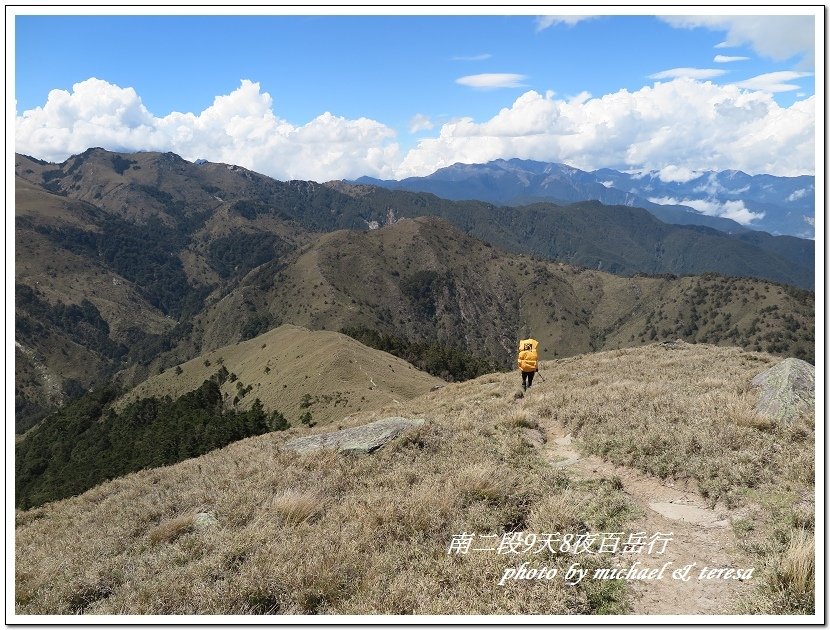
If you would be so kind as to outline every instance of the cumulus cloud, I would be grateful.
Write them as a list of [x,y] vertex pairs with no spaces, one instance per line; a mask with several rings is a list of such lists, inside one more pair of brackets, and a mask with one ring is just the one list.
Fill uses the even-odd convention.
[[765,217],[765,212],[755,213],[749,210],[741,200],[721,202],[713,199],[680,199],[669,197],[654,197],[649,199],[651,202],[664,205],[681,205],[690,207],[703,215],[721,217],[733,220],[743,225],[748,225]]
[[698,16],[665,16],[660,18],[676,28],[706,28],[727,33],[726,38],[718,47],[722,48],[748,45],[760,55],[779,61],[787,60],[797,55],[803,55],[806,62],[811,65],[814,61],[815,33],[815,16],[792,15],[720,16],[700,15]]
[[479,123],[468,117],[442,125],[437,136],[420,140],[407,154],[397,170],[397,177],[424,175],[457,162],[479,163],[505,157],[563,162],[587,171],[605,167],[621,170],[660,170],[671,164],[692,171],[738,169],[751,173],[767,173],[785,176],[814,172],[815,144],[815,96],[784,107],[780,106],[769,93],[681,78],[632,91],[624,90],[579,102],[556,99],[552,91],[544,95],[529,90],[489,120]]
[[682,78],[689,78],[701,80],[721,76],[727,72],[719,69],[710,69],[688,68],[676,68],[658,72],[647,77],[656,80]]
[[780,71],[764,74],[736,83],[738,87],[775,93],[798,90],[800,86],[786,82],[812,76],[812,73],[791,71]]
[[51,90],[44,106],[25,112],[15,120],[17,150],[47,159],[62,159],[73,153],[80,152],[92,146],[104,144],[116,150],[128,150],[141,145],[150,149],[162,147],[165,141],[156,130],[156,120],[144,106],[133,88],[123,89],[100,80],[93,78],[74,86],[72,93],[62,90]]
[[198,114],[174,112],[158,118],[148,111],[133,88],[124,88],[93,78],[74,85],[72,92],[52,90],[45,105],[18,115],[15,124],[16,151],[53,161],[61,161],[92,146],[124,151],[151,150],[172,151],[187,159],[205,158],[211,161],[237,164],[281,179],[304,178],[319,181],[370,174],[387,178],[400,158],[394,130],[376,121],[365,118],[351,120],[325,113],[302,125],[293,125],[274,114],[271,95],[261,91],[260,84],[245,80],[230,94],[217,96],[211,106]]
[[409,127],[410,133],[415,133],[426,130],[430,130],[434,128],[434,124],[428,116],[418,113],[410,120]]
[[[93,78],[75,85],[71,91],[51,91],[45,104],[15,117],[15,151],[56,162],[95,146],[124,151],[149,150],[172,151],[185,158],[237,164],[279,179],[312,179],[320,181],[369,175],[386,179],[428,174],[456,162],[479,163],[501,158],[519,158],[566,163],[586,171],[606,167],[625,171],[640,170],[659,171],[664,178],[682,179],[695,171],[735,169],[784,176],[814,173],[816,96],[781,107],[769,92],[680,78],[630,92],[625,89],[598,97],[560,98],[551,92],[526,91],[490,118],[482,121],[467,117],[449,120],[424,136],[404,155],[395,140],[395,131],[384,123],[366,118],[348,119],[326,112],[302,124],[291,123],[275,113],[271,96],[252,81],[243,81],[232,93],[217,96],[211,106],[200,112],[175,112],[159,117],[148,111],[135,91]],[[432,122],[422,114],[410,120],[410,128],[424,133]]]
[[539,32],[557,24],[564,24],[568,26],[573,26],[582,21],[589,20],[598,16],[574,15],[548,15],[546,16],[538,16],[536,19],[536,31]]
[[803,198],[807,196],[809,190],[805,189],[799,189],[790,194],[787,198],[787,201],[796,201]]
[[749,57],[741,56],[736,56],[716,55],[713,60],[716,63],[729,63],[749,60]]
[[523,81],[527,78],[526,75],[510,73],[483,73],[485,74],[469,75],[458,78],[455,82],[458,84],[477,89],[487,89],[510,88],[523,87]]

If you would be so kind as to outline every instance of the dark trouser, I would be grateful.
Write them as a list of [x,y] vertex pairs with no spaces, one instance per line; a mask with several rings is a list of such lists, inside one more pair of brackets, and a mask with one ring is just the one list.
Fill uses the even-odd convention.
[[521,373],[522,377],[522,381],[523,389],[527,389],[528,387],[532,386],[533,379],[536,372],[528,372],[522,371]]

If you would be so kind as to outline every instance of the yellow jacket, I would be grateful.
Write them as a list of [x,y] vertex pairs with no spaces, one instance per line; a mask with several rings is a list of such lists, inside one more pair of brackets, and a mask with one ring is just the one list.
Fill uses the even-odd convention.
[[538,355],[537,350],[539,341],[532,339],[526,339],[519,342],[519,352],[517,362],[519,369],[524,372],[534,372],[538,371]]

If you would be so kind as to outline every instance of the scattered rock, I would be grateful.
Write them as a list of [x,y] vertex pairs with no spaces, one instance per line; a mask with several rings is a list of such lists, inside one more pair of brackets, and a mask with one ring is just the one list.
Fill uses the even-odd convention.
[[518,400],[524,398],[524,393],[521,391],[519,391],[515,393],[513,397],[514,400]]
[[213,512],[200,512],[195,515],[193,522],[194,529],[198,530],[218,523],[218,519]]
[[378,449],[407,430],[425,424],[425,419],[411,419],[400,417],[389,417],[365,425],[322,434],[301,437],[290,440],[285,443],[285,448],[301,453],[308,453],[316,450],[333,448],[341,452],[368,454]]
[[433,386],[432,386],[429,391],[432,392],[436,391],[446,386],[442,384],[437,384]]
[[755,408],[758,415],[768,419],[788,424],[813,408],[815,400],[815,367],[802,360],[793,358],[788,358],[759,374],[751,382],[752,386],[760,389],[760,396]]
[[667,501],[669,502],[652,502],[648,504],[649,508],[667,518],[673,520],[677,520],[689,523],[700,525],[704,527],[725,527],[729,524],[728,521],[720,517],[715,511],[689,504]]

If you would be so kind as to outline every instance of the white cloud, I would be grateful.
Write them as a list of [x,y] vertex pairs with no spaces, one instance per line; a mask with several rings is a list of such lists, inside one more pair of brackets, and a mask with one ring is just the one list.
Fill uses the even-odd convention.
[[765,212],[755,213],[749,210],[740,199],[735,201],[727,201],[722,204],[722,208],[719,216],[733,220],[743,225],[747,225],[753,222],[764,218]]
[[216,97],[213,104],[199,114],[174,112],[164,117],[155,117],[148,111],[132,88],[123,88],[94,78],[73,85],[73,91],[53,90],[45,105],[17,116],[15,124],[16,151],[57,162],[94,146],[126,151],[149,150],[172,151],[187,159],[205,158],[211,161],[237,164],[281,179],[304,178],[319,181],[370,174],[387,178],[400,157],[394,130],[376,121],[365,118],[350,120],[326,112],[303,125],[294,125],[277,117],[272,108],[271,95],[260,91],[260,84],[245,80],[230,94]]
[[810,226],[815,227],[815,218],[810,216],[802,215],[803,220],[810,225]]
[[690,207],[703,215],[721,217],[733,220],[743,225],[748,225],[754,221],[758,221],[765,216],[765,212],[754,213],[745,206],[744,202],[740,200],[721,203],[713,199],[679,199],[670,197],[648,198],[653,203],[665,205],[681,205]]
[[410,133],[415,133],[426,130],[430,130],[434,128],[434,124],[428,116],[418,113],[410,120],[409,127]]
[[808,189],[800,189],[795,191],[787,197],[787,201],[796,201],[805,197],[808,193]]
[[739,87],[749,89],[776,93],[796,90],[800,89],[800,86],[787,82],[811,76],[813,73],[789,71],[780,71],[760,75],[735,83]]
[[536,19],[536,31],[539,32],[557,24],[564,24],[571,27],[582,21],[583,21],[595,18],[598,16],[574,15],[548,15],[544,16],[538,16]]
[[523,81],[527,78],[526,75],[509,73],[486,73],[484,74],[470,75],[458,78],[455,82],[458,84],[478,89],[486,89],[509,88],[523,87]]
[[452,60],[457,61],[482,61],[490,59],[494,55],[487,53],[477,55],[469,56],[460,56],[452,57]]
[[[579,105],[584,103],[590,99],[592,95],[588,91],[583,91],[578,94],[568,99],[569,103],[575,105]],[[552,91],[550,94],[553,95]]]
[[659,179],[664,182],[678,182],[682,183],[687,182],[699,176],[700,172],[685,167],[670,165],[659,170],[658,175]]
[[741,56],[736,56],[716,55],[713,60],[716,63],[728,63],[749,60],[749,57]]
[[750,173],[767,173],[784,176],[814,173],[816,105],[814,96],[787,107],[780,106],[769,93],[743,90],[733,85],[722,86],[683,78],[642,88],[634,93],[624,90],[579,102],[556,99],[554,95],[528,91],[488,120],[481,122],[466,118],[444,124],[436,136],[422,139],[408,152],[396,171],[398,177],[428,174],[439,168],[458,162],[479,163],[505,157],[512,157],[566,163],[587,171],[605,167],[621,170],[660,170],[669,165],[694,171],[737,169]]
[[805,61],[812,66],[814,59],[814,49],[815,17],[801,15],[701,16],[665,16],[660,18],[676,28],[696,28],[701,27],[717,31],[726,31],[727,39],[716,47],[721,48],[749,45],[758,54],[779,61],[787,60],[797,55],[804,55]]
[[[198,113],[171,113],[160,118],[147,110],[135,90],[92,79],[76,84],[71,92],[54,90],[43,106],[18,114],[15,123],[15,151],[56,162],[95,146],[124,151],[149,150],[172,151],[185,158],[237,164],[279,179],[299,178],[321,181],[369,175],[386,179],[428,174],[454,163],[479,163],[500,158],[522,158],[564,163],[586,170],[609,168],[660,172],[662,177],[683,178],[692,172],[732,169],[785,176],[814,173],[816,96],[797,101],[788,107],[779,106],[770,93],[682,78],[631,91],[624,90],[598,97],[559,98],[552,92],[527,91],[486,121],[458,117],[437,126],[404,155],[395,140],[395,131],[381,122],[365,118],[348,119],[326,112],[300,125],[284,120],[275,113],[271,96],[249,80],[230,93],[216,97],[212,105]],[[423,132],[430,119],[415,117],[410,124]]]
[[665,79],[688,78],[702,80],[721,76],[727,72],[719,69],[709,69],[689,68],[684,67],[680,68],[676,68],[663,71],[648,76],[648,78],[659,80]]

